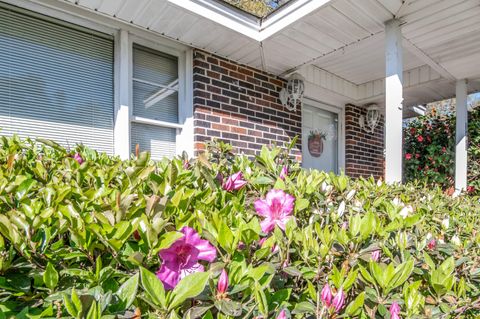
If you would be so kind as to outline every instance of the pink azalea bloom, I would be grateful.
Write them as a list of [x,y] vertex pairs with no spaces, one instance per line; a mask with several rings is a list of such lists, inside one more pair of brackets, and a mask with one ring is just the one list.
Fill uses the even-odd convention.
[[331,290],[331,289],[328,283],[326,283],[323,288],[321,292],[321,301],[328,307],[330,307],[332,300],[333,296]]
[[79,153],[75,153],[73,157],[73,159],[77,161],[80,164],[82,164],[84,161],[80,154]]
[[276,319],[287,319],[286,313],[285,310],[281,310],[281,311],[277,317]]
[[375,262],[377,262],[379,260],[381,253],[380,255],[380,250],[375,250],[377,251],[373,251],[371,254],[371,260]]
[[345,294],[342,289],[340,289],[335,296],[332,301],[332,305],[331,305],[335,310],[337,313],[344,307],[345,303]]
[[400,307],[397,302],[393,302],[389,309],[390,315],[390,319],[400,319],[400,315],[399,317],[400,311]]
[[224,295],[226,292],[227,291],[229,282],[227,272],[223,269],[218,282],[217,287],[217,294],[220,295]]
[[275,224],[283,230],[285,230],[286,223],[292,216],[295,198],[281,190],[272,189],[268,193],[265,199],[258,199],[254,204],[257,214],[265,218],[261,223],[261,228],[263,232],[268,233],[274,230]]
[[227,181],[222,185],[223,189],[227,191],[239,190],[240,189],[248,183],[244,180],[242,172],[238,172],[228,177]]
[[288,175],[288,168],[287,166],[283,166],[281,171],[280,174],[280,179],[284,180]]
[[216,257],[216,249],[206,240],[202,240],[196,231],[193,228],[185,227],[180,231],[185,235],[181,238],[177,239],[169,248],[161,250],[159,254],[162,260],[162,264],[156,275],[162,282],[166,290],[171,290],[176,286],[180,280],[189,274],[196,272],[204,272],[204,266],[197,261],[202,260],[210,262],[214,261]]

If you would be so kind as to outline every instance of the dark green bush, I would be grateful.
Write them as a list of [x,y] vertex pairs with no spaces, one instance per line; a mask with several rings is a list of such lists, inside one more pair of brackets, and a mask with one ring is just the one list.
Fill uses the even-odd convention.
[[[48,317],[103,318],[271,318],[277,317],[308,318],[430,318],[476,317],[480,305],[479,204],[475,197],[446,197],[440,189],[427,189],[413,184],[390,186],[370,180],[355,180],[322,172],[301,170],[281,149],[265,150],[254,160],[230,154],[228,146],[218,144],[211,154],[190,161],[180,158],[153,163],[145,152],[130,161],[123,161],[80,147],[71,153],[48,141],[35,144],[15,138],[2,138],[0,147],[0,318],[44,318]],[[164,272],[174,265],[192,273],[168,290],[170,281],[160,273],[161,282],[154,274],[162,266]],[[261,201],[269,193],[280,199],[271,209],[284,208],[278,215],[268,217],[262,211],[267,205]],[[201,238],[184,236],[192,227]],[[290,215],[287,193],[295,199]],[[288,175],[280,178],[282,167],[288,167]],[[274,229],[269,228],[269,217],[273,218]],[[237,172],[243,172],[234,179],[227,178]],[[197,244],[186,245],[189,240]]]
[[[404,140],[405,150],[405,176],[407,181],[417,180],[425,183],[428,185],[437,185],[445,189],[452,188],[454,185],[455,149],[455,127],[456,123],[454,115],[438,115],[435,112],[418,118],[408,123],[404,130],[405,142]],[[478,107],[469,112],[468,139],[468,189],[469,193],[480,194],[480,108]]]

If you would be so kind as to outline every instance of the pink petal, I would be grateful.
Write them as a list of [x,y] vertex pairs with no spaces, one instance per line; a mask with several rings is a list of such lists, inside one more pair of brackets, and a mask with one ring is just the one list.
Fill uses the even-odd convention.
[[193,273],[200,272],[204,272],[204,266],[198,263],[197,263],[192,266],[193,267],[187,268],[185,268],[181,269],[179,276],[179,280],[180,280],[189,275]]
[[292,212],[294,207],[295,197],[292,196],[288,194],[286,194],[285,199],[283,203],[283,209],[284,213],[290,215]]
[[266,200],[269,205],[273,205],[271,204],[275,201],[278,201],[282,203],[284,202],[285,196],[286,195],[284,191],[282,190],[273,189],[269,191],[266,196]]
[[266,201],[264,200],[258,199],[260,200],[256,200],[254,204],[255,209],[258,215],[265,217],[271,216],[270,215],[270,207]]
[[267,218],[260,223],[261,228],[264,233],[269,233],[274,230],[275,226],[275,221],[268,218]]
[[187,226],[182,228],[181,232],[185,234],[184,241],[185,239],[185,243],[194,246],[198,251],[198,256],[196,256],[198,259],[207,261],[212,262],[216,259],[216,251],[215,247],[210,244],[207,240],[202,240],[198,234],[193,228]]
[[174,268],[172,269],[167,266],[168,265],[164,263],[161,267],[157,272],[156,275],[159,280],[161,280],[166,290],[170,290],[174,288],[178,283],[180,279],[180,274],[178,270]]

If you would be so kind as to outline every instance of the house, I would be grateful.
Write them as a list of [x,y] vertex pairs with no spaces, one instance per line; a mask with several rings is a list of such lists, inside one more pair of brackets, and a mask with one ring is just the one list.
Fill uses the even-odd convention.
[[[275,143],[282,145],[298,134],[298,144],[293,151],[304,166],[339,172],[340,168],[352,176],[384,176],[388,182],[399,182],[402,177],[402,117],[415,106],[457,96],[457,136],[456,185],[459,190],[466,187],[466,149],[467,93],[480,90],[480,2],[476,0],[291,0],[265,17],[257,17],[218,0],[0,0],[0,124],[2,134],[50,138],[69,146],[81,142],[98,150],[128,158],[135,146],[151,151],[153,159],[173,155],[185,150],[192,156],[203,150],[205,141],[217,138],[229,141],[239,153],[254,154],[265,144]],[[303,104],[285,103],[285,88],[289,84],[304,84]]]

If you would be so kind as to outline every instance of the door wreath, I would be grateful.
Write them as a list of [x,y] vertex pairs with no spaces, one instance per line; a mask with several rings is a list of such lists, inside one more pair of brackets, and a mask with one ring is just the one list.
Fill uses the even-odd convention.
[[308,139],[308,150],[311,156],[317,158],[321,156],[323,152],[324,148],[324,146],[323,142],[326,138],[326,133],[325,133],[321,131],[313,130],[315,131],[310,131],[310,133]]

